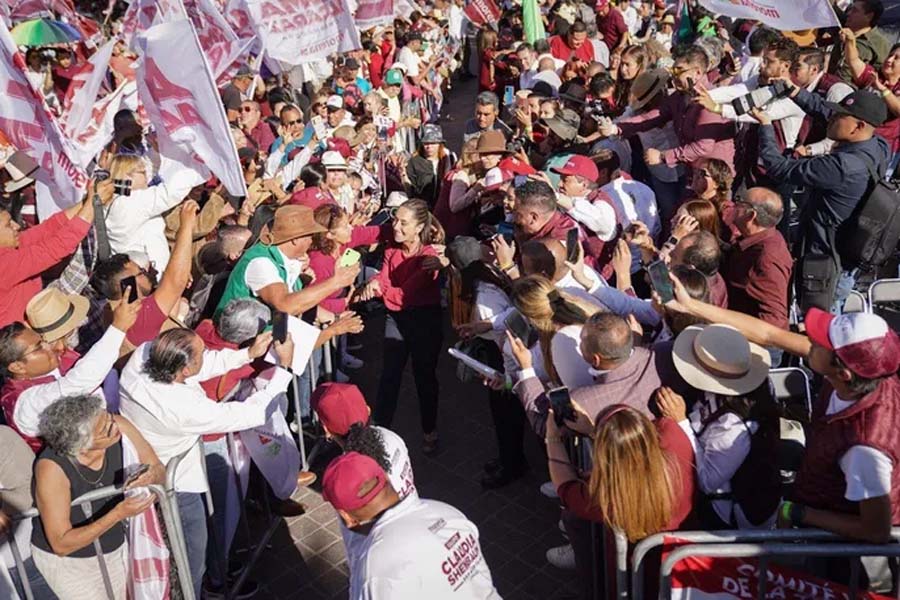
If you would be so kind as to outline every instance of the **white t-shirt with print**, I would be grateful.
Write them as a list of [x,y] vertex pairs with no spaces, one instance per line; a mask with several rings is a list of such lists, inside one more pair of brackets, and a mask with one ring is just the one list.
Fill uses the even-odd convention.
[[[884,453],[871,447],[862,445],[854,445],[839,459],[839,465],[845,476],[846,485],[845,498],[851,501],[860,501],[890,494],[893,465],[891,459]],[[834,391],[829,400],[826,415],[836,414],[852,406],[854,402],[843,401]]]
[[422,598],[430,600],[494,600],[500,598],[492,582],[491,574],[480,547],[478,528],[455,508],[445,503],[408,496],[381,516],[371,529],[359,554],[348,558],[350,573],[350,600],[388,600]]

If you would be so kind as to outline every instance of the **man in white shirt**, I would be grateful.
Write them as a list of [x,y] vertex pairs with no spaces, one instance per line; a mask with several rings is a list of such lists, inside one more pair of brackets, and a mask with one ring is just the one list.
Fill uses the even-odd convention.
[[[64,396],[91,394],[103,398],[102,384],[119,357],[119,349],[129,328],[135,323],[141,302],[128,303],[123,301],[114,311],[112,324],[84,356],[78,359],[78,355],[66,349],[62,337],[72,332],[87,315],[88,300],[78,295],[66,296],[55,290],[42,294],[60,296],[72,310],[66,312],[62,322],[53,325],[52,330],[57,333],[62,332],[58,341],[52,346],[44,340],[39,332],[19,322],[0,328],[0,368],[6,376],[0,399],[7,423],[20,434],[36,453],[44,445],[37,436],[40,416],[46,407]],[[64,376],[59,370],[62,361],[63,366]]]
[[519,77],[519,88],[522,90],[531,89],[536,81],[535,78],[537,74],[537,54],[531,44],[527,42],[521,42],[516,50],[516,54],[521,64],[521,71]]
[[211,403],[199,382],[229,372],[265,355],[272,341],[271,331],[260,334],[246,350],[206,351],[202,339],[189,328],[167,330],[155,340],[137,348],[123,370],[120,385],[120,412],[138,428],[164,464],[176,457],[185,455],[174,476],[176,495],[186,542],[191,573],[197,597],[200,593],[205,567],[207,532],[203,495],[209,489],[202,465],[203,455],[198,444],[201,435],[246,430],[265,424],[271,411],[277,410],[277,403],[271,402],[278,394],[286,392],[292,376],[288,370],[292,364],[294,345],[289,336],[284,344],[274,343],[278,363],[267,386],[241,402]]
[[351,600],[372,600],[410,598],[484,600],[501,598],[492,584],[491,574],[480,547],[478,529],[459,511],[443,502],[424,500],[411,494],[402,500],[389,481],[385,472],[372,458],[351,451],[336,459],[330,464],[323,477],[323,497],[335,507],[345,525],[366,538],[349,558]]
[[419,52],[422,46],[423,40],[422,36],[417,32],[409,32],[406,37],[406,44],[400,49],[395,62],[405,65],[406,69],[406,75],[412,79],[420,77],[420,59]]

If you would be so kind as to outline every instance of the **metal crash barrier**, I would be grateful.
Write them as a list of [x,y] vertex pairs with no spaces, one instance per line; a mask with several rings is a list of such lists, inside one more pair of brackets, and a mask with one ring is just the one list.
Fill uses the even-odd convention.
[[[175,539],[174,534],[181,531],[180,522],[166,499],[167,493],[163,486],[152,485],[147,487],[152,493],[156,494],[166,528],[169,533],[170,551],[178,571],[179,581],[185,600],[193,600],[194,596],[187,559],[187,554],[181,538]],[[71,506],[79,506],[88,518],[93,514],[92,504],[116,496],[123,494],[123,488],[115,486],[108,486],[80,496],[71,502]],[[9,545],[15,564],[26,600],[35,600],[31,587],[22,553],[15,538],[13,527],[4,543]],[[113,600],[114,594],[103,552],[98,540],[93,542],[107,597]],[[14,523],[41,516],[36,507],[11,517]]]
[[[648,537],[636,544],[631,556],[631,599],[641,600],[645,597],[644,586],[647,555],[653,550],[663,545],[666,538],[675,538],[690,545],[675,549],[662,564],[669,564],[668,575],[670,586],[671,572],[677,562],[690,556],[729,557],[744,556],[750,557],[763,556],[763,554],[703,554],[703,548],[738,548],[761,553],[765,549],[790,548],[790,552],[781,553],[773,551],[767,555],[803,555],[810,549],[824,547],[837,554],[829,554],[823,551],[819,554],[810,553],[806,555],[827,556],[854,556],[859,554],[848,550],[846,554],[839,554],[844,549],[864,548],[867,552],[877,548],[877,552],[861,555],[878,556],[900,556],[900,544],[885,544],[881,545],[848,543],[846,539],[827,531],[816,529],[786,529],[778,530],[675,531],[658,533]],[[893,528],[891,534],[895,542],[900,541],[900,528]],[[620,585],[618,590],[620,599],[627,597],[627,591]],[[692,547],[692,552],[678,553]],[[816,545],[805,542],[821,542]]]

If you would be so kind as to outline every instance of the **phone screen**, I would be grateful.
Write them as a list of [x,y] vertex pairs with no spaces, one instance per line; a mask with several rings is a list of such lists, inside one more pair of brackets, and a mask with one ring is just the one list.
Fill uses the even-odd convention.
[[577,228],[571,228],[567,233],[566,243],[567,257],[567,261],[573,263],[577,261],[579,254],[579,232]]
[[650,264],[647,268],[651,285],[660,297],[660,300],[664,303],[674,299],[674,292],[668,269],[664,261],[658,260]]
[[283,343],[286,341],[288,332],[288,316],[286,312],[276,311],[273,315],[272,323],[273,327],[273,339],[279,343]]
[[521,340],[525,346],[530,348],[537,340],[537,333],[530,323],[520,312],[516,310],[510,313],[506,318],[504,322],[505,326],[513,335]]
[[128,304],[135,302],[138,298],[138,293],[136,280],[136,276],[130,276],[120,280],[120,290],[124,298],[125,289],[130,287],[130,291],[127,300]]
[[574,407],[571,400],[568,388],[564,386],[548,390],[547,395],[557,426],[562,427],[565,421],[575,421],[577,417]]
[[150,469],[150,464],[142,463],[132,470],[130,470],[124,483],[126,486],[137,480],[140,477]]

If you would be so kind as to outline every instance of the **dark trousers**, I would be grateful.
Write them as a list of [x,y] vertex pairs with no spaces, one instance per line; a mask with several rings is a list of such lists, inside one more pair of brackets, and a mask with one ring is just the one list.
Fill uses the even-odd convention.
[[412,359],[413,374],[420,407],[420,415],[423,432],[427,434],[436,430],[439,391],[436,369],[439,355],[442,345],[442,322],[440,306],[411,308],[396,312],[388,310],[385,322],[384,357],[381,377],[373,417],[376,424],[390,427],[397,405],[401,380],[408,358]]
[[[517,396],[508,390],[494,390],[488,387],[489,404],[496,435],[500,462],[504,469],[516,470],[524,466],[526,462],[524,454],[524,429],[526,416],[523,408]],[[504,367],[502,353],[496,343],[490,342],[485,345],[489,353],[486,357],[486,364],[502,372]]]

